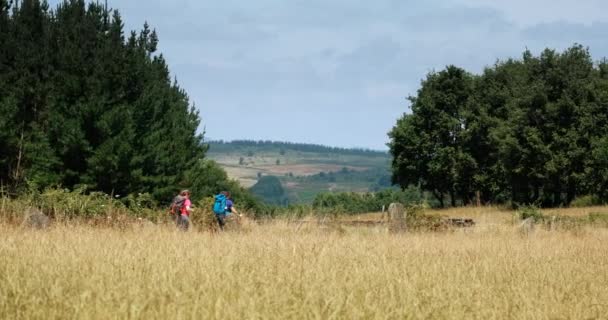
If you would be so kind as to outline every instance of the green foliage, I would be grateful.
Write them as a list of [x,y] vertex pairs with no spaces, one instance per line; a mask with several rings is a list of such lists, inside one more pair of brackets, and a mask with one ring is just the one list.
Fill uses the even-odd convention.
[[187,184],[192,192],[193,199],[196,201],[203,198],[212,196],[222,191],[233,191],[233,182],[230,181],[226,173],[216,162],[209,160],[198,160],[186,173],[186,177],[185,184]]
[[122,200],[122,201],[126,206],[130,214],[138,217],[145,218],[152,220],[158,220],[159,216],[159,206],[158,204],[149,193],[140,193],[138,194],[131,194],[127,197]]
[[587,207],[601,205],[603,205],[602,201],[596,196],[590,195],[586,195],[588,196],[581,196],[574,199],[570,205],[573,207],[580,207],[578,208]]
[[387,189],[376,193],[322,193],[317,195],[313,202],[313,208],[316,210],[341,213],[354,214],[370,212],[377,212],[387,208],[393,202],[401,203],[407,206],[414,206],[424,203],[420,190],[414,187],[410,187],[404,190]]
[[218,231],[218,224],[215,215],[213,212],[212,207],[214,203],[214,197],[205,197],[195,203],[195,213],[191,217],[191,222],[200,230]]
[[412,113],[401,118],[389,134],[393,182],[404,186],[415,184],[432,193],[443,206],[445,199],[450,199],[451,205],[472,203],[479,193],[482,203],[511,203],[516,206],[537,203],[543,206],[562,206],[571,204],[577,195],[589,195],[604,203],[608,198],[608,130],[608,82],[606,61],[594,65],[588,50],[578,44],[560,53],[547,49],[537,57],[526,51],[520,60],[499,61],[480,75],[474,75],[453,66],[427,76],[416,96],[410,98]]
[[97,191],[122,197],[132,194],[150,194],[155,201],[168,201],[177,189],[184,186],[185,172],[206,154],[201,135],[196,132],[200,121],[198,114],[190,104],[187,95],[170,77],[168,67],[162,55],[157,53],[158,36],[146,23],[140,32],[133,31],[125,38],[122,19],[118,11],[109,11],[106,6],[95,2],[88,4],[83,0],[63,1],[54,9],[49,8],[45,1],[25,0],[12,6],[8,3],[0,2],[0,134],[0,182],[14,192],[34,188],[39,190],[58,185],[69,189],[88,184],[87,192]]
[[539,209],[538,207],[534,206],[525,206],[520,208],[517,212],[518,215],[521,220],[525,220],[531,218],[535,223],[541,222],[545,220],[545,217]]
[[71,191],[66,189],[47,189],[40,193],[34,192],[26,195],[21,199],[30,206],[41,209],[45,214],[58,220],[78,218],[90,218],[102,216],[111,216],[120,213],[127,213],[127,208],[123,203],[107,194],[99,192],[85,193],[85,187]]
[[262,176],[259,180],[250,190],[252,194],[256,196],[268,204],[284,206],[288,204],[287,195],[280,181],[277,177],[273,176]]

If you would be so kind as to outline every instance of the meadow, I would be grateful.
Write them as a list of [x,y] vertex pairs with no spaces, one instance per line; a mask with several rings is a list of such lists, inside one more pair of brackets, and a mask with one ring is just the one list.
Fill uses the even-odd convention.
[[[554,231],[538,228],[532,233],[522,234],[510,211],[481,208],[434,212],[451,216],[472,216],[478,223],[474,228],[435,232],[413,232],[389,235],[383,227],[339,227],[297,223],[281,220],[267,221],[220,234],[205,231],[177,232],[172,226],[132,222],[122,227],[90,226],[84,223],[54,223],[48,230],[34,230],[14,224],[0,223],[0,313],[4,319],[115,319],[119,318],[232,319],[560,319],[606,319],[608,313],[608,228],[589,226]],[[606,208],[555,211],[550,214],[581,215]],[[376,214],[361,216],[371,220]]]

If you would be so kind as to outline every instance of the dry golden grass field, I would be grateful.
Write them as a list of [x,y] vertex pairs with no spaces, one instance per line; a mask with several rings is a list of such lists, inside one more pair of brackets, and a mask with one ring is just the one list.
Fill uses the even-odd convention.
[[[37,231],[14,225],[0,224],[0,318],[5,319],[411,319],[608,319],[608,229],[595,227],[553,231],[538,228],[534,233],[523,236],[511,221],[511,213],[493,209],[460,209],[440,214],[474,217],[478,223],[474,228],[443,232],[415,232],[392,235],[380,227],[321,227],[278,221],[250,226],[241,231],[216,234],[205,232],[179,233],[169,226],[133,225],[123,229],[80,226],[53,225],[46,231]],[[578,212],[563,211],[572,216]]]

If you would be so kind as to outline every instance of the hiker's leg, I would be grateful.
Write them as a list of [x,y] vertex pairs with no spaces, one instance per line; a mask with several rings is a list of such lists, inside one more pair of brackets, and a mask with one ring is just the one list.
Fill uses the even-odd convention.
[[189,228],[189,217],[186,215],[181,215],[182,222],[181,220],[182,225],[183,226],[181,226],[184,231],[187,231]]
[[218,224],[221,230],[225,229],[224,228],[225,222],[225,215],[221,214],[216,214],[216,219],[217,217]]

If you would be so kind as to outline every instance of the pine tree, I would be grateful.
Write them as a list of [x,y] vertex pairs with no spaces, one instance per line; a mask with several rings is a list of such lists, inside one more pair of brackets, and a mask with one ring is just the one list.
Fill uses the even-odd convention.
[[63,1],[52,11],[45,1],[25,0],[11,7],[7,1],[0,0],[0,111],[4,115],[0,121],[0,181],[13,187],[29,185],[36,188],[58,185],[69,188],[86,185],[89,189],[124,195],[139,192],[150,192],[160,200],[170,199],[172,193],[186,182],[186,173],[191,166],[204,157],[205,152],[202,137],[197,131],[201,120],[184,91],[172,81],[166,61],[157,51],[159,41],[157,33],[146,23],[140,33],[132,32],[129,38],[125,39],[122,20],[119,12],[97,3],[88,4],[83,0]]

